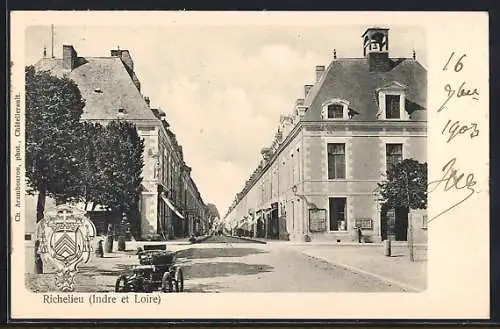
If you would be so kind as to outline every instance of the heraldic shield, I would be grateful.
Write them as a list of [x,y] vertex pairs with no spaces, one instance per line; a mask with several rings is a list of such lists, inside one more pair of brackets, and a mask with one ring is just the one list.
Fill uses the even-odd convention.
[[94,225],[86,215],[85,211],[69,204],[63,204],[50,209],[46,212],[45,217],[37,224],[37,238],[39,242],[39,252],[45,261],[50,261],[57,267],[56,280],[56,286],[62,291],[74,291],[75,275],[79,264],[88,262],[92,251],[92,241],[96,234],[96,229]]

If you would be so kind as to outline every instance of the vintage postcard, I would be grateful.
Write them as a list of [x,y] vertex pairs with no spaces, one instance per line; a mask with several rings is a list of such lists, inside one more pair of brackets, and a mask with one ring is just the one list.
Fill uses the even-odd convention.
[[12,319],[286,319],[467,318],[480,319],[489,317],[489,128],[488,14],[479,12],[119,12],[15,12],[11,13],[11,225],[10,287]]

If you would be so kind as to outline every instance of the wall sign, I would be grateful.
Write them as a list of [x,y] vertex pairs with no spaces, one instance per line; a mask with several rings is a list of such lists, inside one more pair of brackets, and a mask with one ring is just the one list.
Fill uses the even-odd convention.
[[309,230],[312,232],[322,232],[326,231],[326,209],[310,209],[309,212]]
[[355,219],[355,227],[368,230],[372,230],[373,228],[373,220],[370,218],[357,218],[359,219]]

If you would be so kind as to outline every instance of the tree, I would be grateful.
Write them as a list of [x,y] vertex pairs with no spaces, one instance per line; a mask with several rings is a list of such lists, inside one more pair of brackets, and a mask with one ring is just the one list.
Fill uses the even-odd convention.
[[135,222],[137,222],[138,205],[141,192],[143,161],[144,141],[138,134],[136,127],[133,123],[122,121],[118,122],[112,121],[104,128],[97,126],[93,128],[97,133],[97,145],[93,146],[100,153],[94,158],[95,164],[89,171],[94,173],[93,191],[87,193],[93,202],[104,206],[111,210],[115,220],[108,228],[108,236],[106,242],[106,251],[111,253],[113,241],[113,233],[118,225],[119,245],[120,249],[124,248],[125,234],[130,224],[130,215],[134,215]]
[[44,216],[46,196],[53,197],[57,203],[78,200],[81,196],[79,165],[78,161],[79,145],[78,141],[79,137],[77,133],[80,119],[85,103],[77,86],[73,81],[67,78],[60,78],[51,75],[47,72],[36,72],[33,66],[27,66],[25,70],[26,96],[26,173],[28,180],[28,188],[31,193],[38,192],[37,211],[37,222],[41,220]]
[[[37,213],[37,223],[44,217],[46,197],[52,197],[59,203],[78,201],[90,202],[104,206],[111,210],[116,218],[121,218],[120,237],[124,236],[125,231],[130,223],[130,215],[135,218],[134,225],[139,225],[138,204],[141,190],[144,142],[139,136],[135,125],[128,122],[111,122],[107,127],[98,123],[80,122],[85,104],[78,87],[73,81],[65,77],[61,78],[52,75],[48,72],[36,72],[33,66],[25,67],[26,90],[26,173],[28,180],[28,186],[31,193],[38,192]],[[111,223],[110,233],[114,231],[115,223]],[[112,234],[108,234],[111,238],[112,249]]]
[[[392,209],[401,208],[405,209],[409,212],[410,209],[427,209],[427,163],[420,163],[413,159],[406,159],[390,167],[387,171],[387,180],[378,184],[381,197],[380,200],[387,209]],[[412,261],[414,260],[413,249],[412,221],[409,220],[409,239],[410,257]]]
[[208,214],[210,219],[220,218],[220,216],[217,208],[215,204],[209,203],[206,206]]
[[382,202],[389,208],[423,209],[427,209],[427,163],[421,163],[412,159],[406,159],[390,167],[387,171],[387,180],[378,184]]

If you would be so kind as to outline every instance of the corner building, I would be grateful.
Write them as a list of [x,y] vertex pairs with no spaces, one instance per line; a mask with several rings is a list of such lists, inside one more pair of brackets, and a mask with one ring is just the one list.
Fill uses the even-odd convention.
[[227,226],[237,233],[272,239],[330,241],[342,242],[357,241],[357,227],[361,228],[365,242],[379,242],[386,239],[389,224],[396,240],[403,241],[408,240],[409,219],[413,225],[413,238],[416,243],[427,243],[427,215],[425,210],[411,210],[409,215],[406,209],[383,209],[380,205],[377,183],[383,181],[388,166],[408,157],[423,162],[427,162],[427,125],[426,102],[427,76],[426,69],[418,62],[414,53],[412,58],[390,58],[389,53],[389,29],[369,28],[362,36],[363,58],[336,58],[335,51],[332,62],[327,66],[316,66],[316,84],[304,86],[304,97],[297,99],[292,115],[281,115],[279,128],[272,145],[262,150],[263,159],[229,209],[225,217]]

